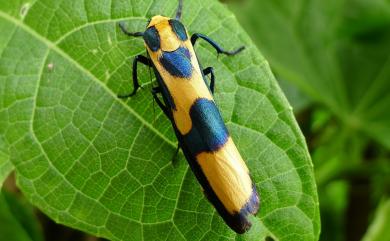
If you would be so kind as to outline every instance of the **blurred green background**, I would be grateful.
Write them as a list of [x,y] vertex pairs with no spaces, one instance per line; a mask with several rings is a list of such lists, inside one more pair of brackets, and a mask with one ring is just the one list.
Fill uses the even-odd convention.
[[[294,109],[299,124],[306,138],[313,159],[320,200],[322,233],[320,241],[390,241],[390,86],[390,0],[224,0],[228,7],[234,12],[242,25],[265,56]],[[38,214],[39,224],[35,222],[37,210],[33,209],[18,192],[11,176],[5,184],[4,194],[0,198],[0,223],[5,224],[0,229],[0,240],[23,240],[27,238],[35,240],[97,240],[99,239],[54,223],[42,214]],[[21,236],[12,238],[5,232],[12,229]]]
[[313,160],[320,201],[322,229],[321,240],[343,241],[368,240],[390,240],[390,202],[388,198],[390,189],[390,6],[390,0],[255,0],[237,1],[225,1],[265,56],[294,109],[298,122],[305,135]]

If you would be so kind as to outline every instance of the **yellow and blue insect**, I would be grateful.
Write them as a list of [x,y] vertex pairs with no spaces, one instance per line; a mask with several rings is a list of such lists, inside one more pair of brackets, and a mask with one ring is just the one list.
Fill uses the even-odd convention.
[[[122,31],[130,36],[143,38],[147,51],[148,57],[140,55],[136,56],[133,65],[133,91],[127,95],[119,95],[120,99],[133,96],[140,86],[137,77],[137,64],[141,63],[153,68],[159,86],[152,89],[152,94],[156,102],[171,122],[181,148],[192,170],[203,189],[206,197],[214,206],[220,215],[231,229],[238,233],[244,233],[251,227],[251,223],[248,219],[249,214],[256,214],[259,208],[259,196],[249,174],[249,170],[238,151],[224,123],[220,113],[213,99],[215,78],[213,68],[209,67],[202,70],[193,47],[199,38],[203,39],[213,46],[219,54],[234,55],[242,51],[243,47],[231,52],[223,50],[216,42],[204,35],[197,33],[193,34],[190,39],[186,29],[180,21],[182,11],[183,1],[179,0],[179,6],[177,10],[175,19],[162,16],[155,16],[151,18],[145,31],[132,33],[127,31],[123,23],[118,24]],[[206,75],[210,75],[210,85],[207,84]]]

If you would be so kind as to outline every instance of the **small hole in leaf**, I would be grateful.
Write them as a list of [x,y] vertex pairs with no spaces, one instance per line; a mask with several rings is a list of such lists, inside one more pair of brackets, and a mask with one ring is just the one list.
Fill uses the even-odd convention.
[[272,237],[268,236],[265,238],[265,241],[275,241]]

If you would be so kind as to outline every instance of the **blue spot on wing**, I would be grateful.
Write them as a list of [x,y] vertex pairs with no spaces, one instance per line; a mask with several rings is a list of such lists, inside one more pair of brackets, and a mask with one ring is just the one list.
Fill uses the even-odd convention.
[[159,60],[163,67],[172,75],[176,77],[186,78],[190,78],[192,74],[191,54],[190,53],[188,49],[183,47],[181,47],[176,50],[172,52],[163,52],[162,56]]
[[172,27],[173,31],[177,34],[178,38],[183,41],[186,41],[188,38],[185,28],[181,22],[175,19],[172,19],[168,21]]
[[204,151],[209,152],[217,150],[225,144],[229,136],[229,134],[218,109],[213,101],[202,98],[196,100],[192,107],[191,106],[190,115],[192,122],[192,127],[190,131],[184,138],[191,151],[194,155]]
[[160,47],[160,38],[159,34],[157,30],[153,25],[152,27],[150,27],[144,32],[143,37],[145,42],[150,49],[154,52],[156,52]]

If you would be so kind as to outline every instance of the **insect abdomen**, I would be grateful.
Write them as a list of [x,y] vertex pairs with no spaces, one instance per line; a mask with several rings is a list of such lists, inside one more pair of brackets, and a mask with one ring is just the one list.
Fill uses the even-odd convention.
[[233,142],[228,132],[218,109],[213,101],[202,98],[198,98],[191,107],[190,114],[192,122],[192,127],[189,133],[185,135],[180,135],[179,139],[187,160],[202,186],[206,195],[216,208],[227,224],[238,233],[244,233],[251,225],[247,218],[248,214],[254,214],[258,211],[259,199],[256,190],[249,176],[248,170]]

